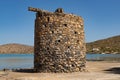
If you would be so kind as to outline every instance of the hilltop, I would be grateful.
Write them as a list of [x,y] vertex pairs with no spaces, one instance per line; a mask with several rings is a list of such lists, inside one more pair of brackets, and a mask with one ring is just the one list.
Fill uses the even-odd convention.
[[0,45],[0,53],[33,53],[34,49],[33,51],[33,46],[31,46],[20,44],[12,43],[14,44],[8,44]]
[[109,38],[96,41],[85,44],[87,45],[87,52],[90,53],[120,53],[120,35],[112,37]]

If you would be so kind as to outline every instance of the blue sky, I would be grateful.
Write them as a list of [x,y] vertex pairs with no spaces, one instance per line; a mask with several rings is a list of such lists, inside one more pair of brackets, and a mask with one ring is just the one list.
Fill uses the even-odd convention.
[[53,12],[54,12],[56,8],[60,7],[64,9],[64,12],[68,13],[72,13],[83,17],[84,21],[85,32],[85,36],[86,42],[96,41],[97,40],[106,38],[117,35],[120,35],[120,0],[0,0],[0,46],[1,44],[14,43],[19,43],[23,44],[34,45],[34,25],[35,13],[31,12],[30,12],[27,10],[29,6],[39,8]]

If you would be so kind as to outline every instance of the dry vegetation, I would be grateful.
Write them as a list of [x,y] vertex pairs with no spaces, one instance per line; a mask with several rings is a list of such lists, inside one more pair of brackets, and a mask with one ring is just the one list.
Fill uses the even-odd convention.
[[[95,42],[87,43],[87,52],[90,53],[120,53],[120,34],[119,36],[115,36],[110,38],[105,39],[96,41]],[[97,50],[92,50],[95,49]]]
[[33,46],[29,46],[20,44],[6,44],[4,45],[0,45],[0,53],[33,53],[34,49],[33,51]]

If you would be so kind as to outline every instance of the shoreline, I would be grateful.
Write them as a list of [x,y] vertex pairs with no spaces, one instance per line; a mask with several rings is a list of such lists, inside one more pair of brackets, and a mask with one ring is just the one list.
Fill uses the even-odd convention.
[[[92,52],[86,52],[86,54],[120,54],[120,53],[106,53],[100,52],[102,53]],[[0,53],[1,54],[34,54],[34,52],[30,53],[29,52],[27,53],[13,53],[9,52],[11,53],[7,52],[9,53]]]
[[35,54],[33,53],[0,53],[1,54]]
[[7,72],[7,74],[2,77],[0,77],[0,80],[49,80],[47,79],[52,80],[120,80],[120,63],[118,62],[114,62],[98,61],[87,61],[87,65],[86,67],[88,70],[88,72],[81,72],[65,73],[34,73],[30,71],[31,69],[20,70],[23,72],[17,71],[0,71],[0,75],[1,74],[5,72]]

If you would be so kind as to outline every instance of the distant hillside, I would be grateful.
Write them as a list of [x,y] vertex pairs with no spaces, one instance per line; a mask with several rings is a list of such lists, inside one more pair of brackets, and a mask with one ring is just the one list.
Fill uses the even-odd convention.
[[33,51],[33,46],[29,46],[20,44],[6,44],[4,45],[0,45],[0,53],[33,53],[34,49]]
[[[92,42],[86,44],[87,48],[87,53],[120,53],[120,35],[118,36],[116,36],[105,39],[100,40]],[[6,44],[4,45],[0,45],[0,53],[33,53],[34,51],[34,50],[33,46],[31,46],[20,44]]]
[[120,53],[120,35],[118,36],[116,36],[105,39],[96,41],[95,42],[87,43],[87,52],[90,53]]

